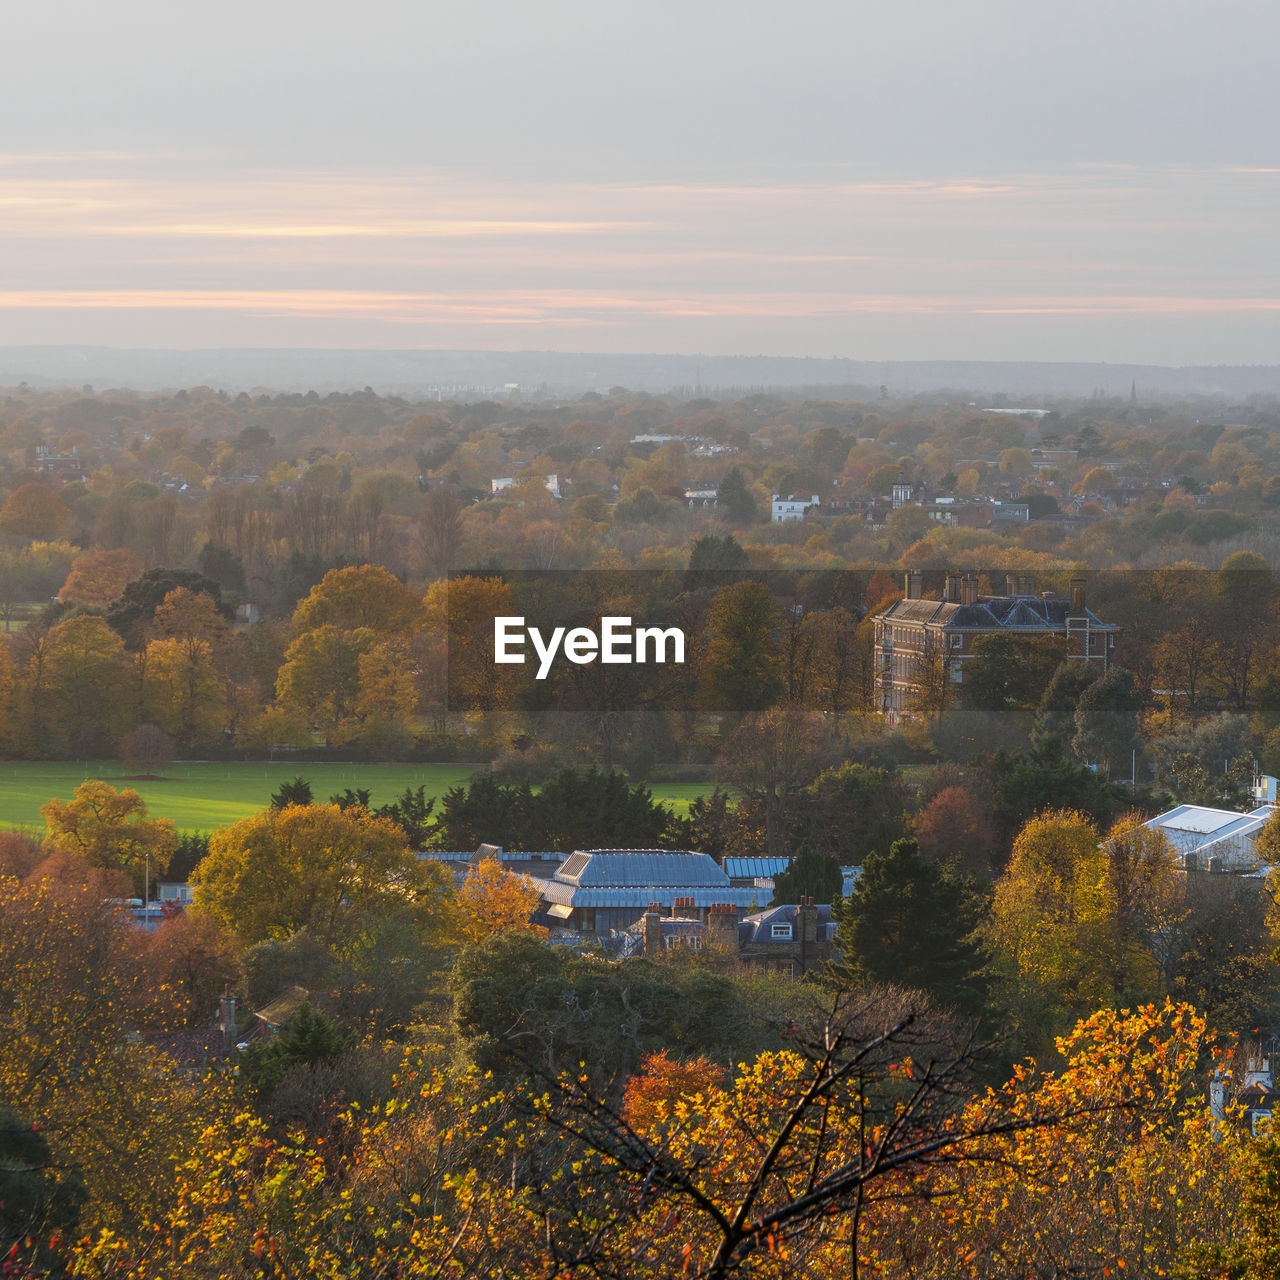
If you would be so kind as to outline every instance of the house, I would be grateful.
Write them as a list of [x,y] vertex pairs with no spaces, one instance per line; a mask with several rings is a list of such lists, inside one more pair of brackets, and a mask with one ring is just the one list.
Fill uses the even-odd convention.
[[532,920],[551,929],[603,936],[629,929],[657,904],[668,911],[679,898],[685,916],[704,923],[712,907],[730,905],[740,914],[750,909],[757,899],[755,889],[733,887],[723,869],[707,853],[687,851],[596,849],[575,852],[547,879],[526,877],[541,895]]
[[1256,869],[1258,861],[1254,846],[1255,838],[1274,811],[1272,806],[1264,805],[1245,814],[1198,805],[1183,804],[1153,818],[1145,824],[1149,829],[1162,831],[1170,841],[1178,857],[1180,867],[1189,872],[1250,871]]
[[797,499],[794,495],[784,498],[773,494],[771,519],[773,523],[781,523],[794,520],[802,520],[809,509],[820,507],[820,496],[815,494],[808,499]]
[[[517,477],[500,477],[491,479],[491,496],[497,496],[513,488],[517,481]],[[552,497],[558,500],[563,497],[559,475],[554,473],[545,475],[544,482],[545,487]]]
[[[1245,1048],[1237,1047],[1232,1056],[1240,1060],[1241,1074],[1232,1079],[1233,1071],[1220,1065],[1215,1068],[1209,1089],[1209,1112],[1221,1125],[1231,1119],[1247,1128],[1253,1137],[1265,1137],[1271,1127],[1274,1114],[1280,1101],[1280,1090],[1276,1090],[1271,1062],[1276,1049],[1275,1037],[1267,1037],[1265,1044],[1256,1043]],[[1242,1081],[1233,1091],[1236,1080]]]
[[[720,946],[729,951],[736,949],[739,913],[737,907],[729,903],[712,904],[701,918],[692,899],[676,898],[668,914],[658,902],[650,903],[643,917],[627,930],[640,944],[639,949],[647,956],[654,957],[683,949],[698,951],[708,946]],[[633,954],[637,949],[634,945],[627,950]]]
[[259,1037],[269,1039],[279,1034],[292,1018],[302,1004],[310,999],[310,994],[307,989],[297,985],[291,985],[283,990],[263,1008],[252,1013],[255,1020],[254,1030]]
[[965,665],[973,655],[973,644],[982,636],[1064,637],[1070,644],[1068,657],[1106,673],[1111,663],[1120,626],[1102,621],[1087,608],[1084,579],[1072,579],[1070,600],[1047,593],[1035,594],[1029,575],[1008,575],[1003,595],[981,595],[975,574],[947,573],[942,599],[925,599],[922,592],[923,574],[913,570],[905,575],[906,598],[896,601],[875,620],[874,658],[878,708],[894,724],[908,717],[926,675],[940,667],[950,685],[963,686]]
[[829,904],[814,904],[812,897],[803,903],[779,905],[747,917],[738,925],[738,953],[741,963],[795,977],[821,967],[838,954],[835,944],[836,927]]

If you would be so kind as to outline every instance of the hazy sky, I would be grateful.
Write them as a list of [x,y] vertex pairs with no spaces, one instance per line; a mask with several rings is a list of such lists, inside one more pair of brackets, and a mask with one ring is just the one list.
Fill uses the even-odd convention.
[[1274,68],[1280,13],[1272,2],[918,0],[612,4],[605,0],[246,3],[24,2],[6,14],[6,66],[0,89],[0,343],[95,343],[126,346],[402,346],[842,356],[859,359],[1072,359],[1187,363],[1280,363],[1280,105]]

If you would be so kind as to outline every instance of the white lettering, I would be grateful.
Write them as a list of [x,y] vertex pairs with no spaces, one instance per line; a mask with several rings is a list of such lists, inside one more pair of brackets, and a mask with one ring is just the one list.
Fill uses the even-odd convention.
[[614,663],[629,664],[633,661],[629,651],[631,639],[630,633],[620,629],[630,626],[632,619],[628,616],[606,616],[602,618],[601,649],[601,662],[607,664]]
[[599,637],[588,628],[575,628],[565,637],[564,648],[566,657],[575,664],[582,665],[595,660],[599,647]]
[[556,627],[553,631],[548,645],[544,645],[541,633],[537,627],[529,627],[528,633],[540,661],[539,669],[536,676],[538,680],[545,679],[550,669],[553,660],[565,633],[565,627]]
[[495,655],[494,659],[496,664],[523,664],[525,660],[523,653],[511,652],[509,648],[512,644],[523,646],[524,637],[519,630],[512,632],[513,627],[523,629],[525,619],[521,616],[497,616],[494,620],[494,635]]
[[569,661],[581,665],[596,661],[613,664],[685,662],[685,634],[680,628],[640,628],[628,631],[633,620],[627,616],[607,616],[602,618],[599,634],[584,626],[567,631],[563,626],[556,627],[545,637],[539,628],[526,626],[524,617],[500,616],[494,618],[494,660],[500,664],[524,664],[526,660],[523,650],[526,640],[531,644],[538,661],[537,680],[546,679],[561,648]]
[[685,663],[685,634],[680,628],[640,628],[635,632],[636,650],[636,662],[641,663],[648,661],[645,655],[647,641],[652,640],[654,648],[654,662],[664,665],[668,660],[666,654],[666,643],[669,639],[673,645],[673,656],[670,661],[681,664]]

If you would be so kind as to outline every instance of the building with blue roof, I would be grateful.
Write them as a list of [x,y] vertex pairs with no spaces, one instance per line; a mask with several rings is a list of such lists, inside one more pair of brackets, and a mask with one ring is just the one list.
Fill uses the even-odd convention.
[[678,904],[687,917],[704,920],[714,906],[732,906],[739,916],[759,905],[759,892],[753,888],[732,886],[724,870],[708,854],[689,851],[599,849],[573,852],[549,879],[529,878],[541,895],[533,920],[552,929],[599,935],[629,929],[655,903],[668,910]]

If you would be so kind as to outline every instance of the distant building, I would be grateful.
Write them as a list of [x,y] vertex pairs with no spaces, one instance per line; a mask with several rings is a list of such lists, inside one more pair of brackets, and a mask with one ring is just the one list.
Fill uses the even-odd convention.
[[797,498],[793,495],[786,498],[774,495],[772,499],[772,523],[781,523],[793,520],[802,520],[809,509],[820,507],[820,496],[815,494],[808,499]]
[[744,964],[797,977],[822,967],[836,955],[836,927],[829,904],[816,904],[809,898],[803,904],[777,906],[748,917],[738,925],[738,956]]
[[879,709],[894,724],[909,716],[929,664],[942,663],[946,678],[952,685],[963,686],[965,665],[973,655],[973,644],[982,636],[1002,634],[1027,637],[1062,636],[1070,642],[1069,658],[1090,665],[1103,674],[1111,663],[1120,626],[1103,622],[1086,607],[1084,579],[1072,579],[1070,600],[1047,593],[1035,595],[1029,575],[1009,575],[1004,595],[979,595],[977,576],[948,573],[942,599],[922,598],[922,573],[914,570],[906,575],[906,598],[895,602],[875,619],[875,673]]
[[757,900],[755,889],[733,887],[723,869],[706,853],[685,851],[604,849],[574,852],[548,879],[529,878],[541,895],[532,920],[553,929],[600,935],[628,929],[650,911],[650,903],[668,910],[680,899],[683,915],[704,922],[711,907],[729,905],[739,912],[748,911]]
[[[517,477],[500,477],[491,479],[491,495],[496,496],[513,488],[517,481]],[[548,474],[545,478],[545,486],[547,490],[554,498],[559,499],[563,496],[558,474]]]
[[1180,865],[1187,871],[1252,871],[1259,865],[1254,841],[1274,810],[1271,805],[1263,805],[1246,814],[1197,805],[1183,804],[1146,822],[1148,828],[1161,831],[1168,837],[1178,856]]

